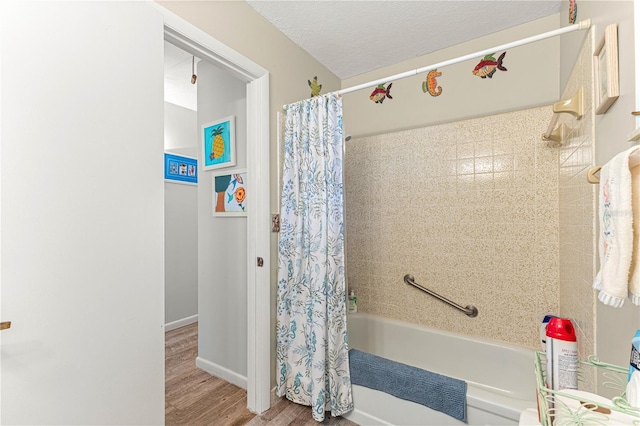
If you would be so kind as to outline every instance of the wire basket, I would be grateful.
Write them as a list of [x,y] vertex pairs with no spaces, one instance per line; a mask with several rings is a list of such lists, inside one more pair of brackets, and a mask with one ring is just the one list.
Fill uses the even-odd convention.
[[609,425],[622,424],[640,425],[640,408],[636,408],[629,405],[625,397],[628,374],[628,368],[602,362],[594,355],[589,356],[588,361],[579,361],[578,374],[578,380],[581,381],[589,371],[586,369],[595,369],[595,377],[603,377],[602,386],[613,390],[617,396],[610,400],[592,394],[593,398],[586,398],[570,390],[556,391],[546,387],[546,352],[536,351],[535,365],[537,384],[537,396],[540,420],[543,426]]

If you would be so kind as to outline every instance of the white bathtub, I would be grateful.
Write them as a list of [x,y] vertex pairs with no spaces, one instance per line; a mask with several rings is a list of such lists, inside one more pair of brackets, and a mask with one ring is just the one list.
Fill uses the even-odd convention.
[[[536,386],[534,370],[534,351],[498,342],[478,339],[366,314],[360,313],[348,315],[349,347],[441,374],[467,381],[467,420],[469,425],[517,425],[520,414],[525,408],[536,408]],[[361,425],[463,425],[463,423],[449,416],[421,405],[397,398],[391,395],[354,384],[353,395],[355,409],[345,417]],[[472,320],[465,317],[460,320]]]

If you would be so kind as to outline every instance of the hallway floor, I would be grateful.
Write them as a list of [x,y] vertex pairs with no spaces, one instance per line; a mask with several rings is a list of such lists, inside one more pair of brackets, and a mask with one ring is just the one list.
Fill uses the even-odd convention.
[[[197,323],[177,329],[167,332],[165,337],[165,424],[169,425],[260,426],[312,426],[320,424],[312,419],[310,408],[293,403],[283,398],[267,411],[258,417],[246,409],[247,399],[245,390],[211,375],[195,366],[195,360],[197,356]],[[358,426],[344,418],[326,418],[323,424],[338,426]]]

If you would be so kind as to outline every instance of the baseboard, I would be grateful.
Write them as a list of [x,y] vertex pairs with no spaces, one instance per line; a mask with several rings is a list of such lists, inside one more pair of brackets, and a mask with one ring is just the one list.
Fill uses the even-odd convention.
[[247,377],[238,374],[226,368],[211,362],[200,357],[196,357],[196,366],[212,375],[220,378],[230,383],[247,390]]
[[178,320],[165,324],[165,332],[167,332],[184,326],[189,325],[198,321],[198,316],[197,314]]

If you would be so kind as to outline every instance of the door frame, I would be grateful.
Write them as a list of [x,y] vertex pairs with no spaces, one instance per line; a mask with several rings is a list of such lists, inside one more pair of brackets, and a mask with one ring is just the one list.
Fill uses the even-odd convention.
[[[247,305],[248,309],[247,382],[247,408],[254,413],[262,413],[270,407],[270,344],[271,340],[270,285],[270,206],[269,145],[270,139],[269,116],[269,75],[268,71],[185,20],[160,5],[153,3],[164,17],[164,39],[182,49],[214,64],[247,84],[247,169],[252,187],[252,206],[247,215]],[[262,257],[264,266],[257,266],[257,257]]]

